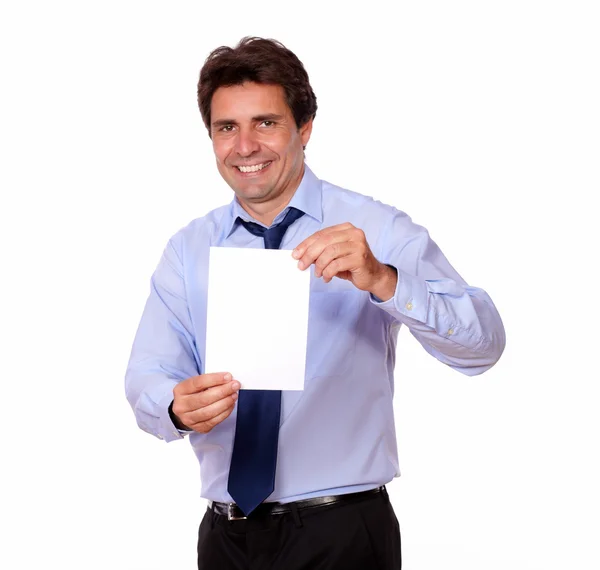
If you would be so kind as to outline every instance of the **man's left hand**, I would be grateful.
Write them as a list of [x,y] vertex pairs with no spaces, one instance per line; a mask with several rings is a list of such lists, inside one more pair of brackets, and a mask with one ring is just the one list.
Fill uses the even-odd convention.
[[298,267],[303,270],[315,263],[315,277],[322,277],[325,283],[329,283],[334,277],[349,280],[356,288],[369,292],[378,298],[385,301],[392,297],[396,288],[397,276],[394,269],[379,262],[372,253],[363,231],[349,223],[329,227],[315,233],[298,245],[293,252],[293,257],[299,260]]

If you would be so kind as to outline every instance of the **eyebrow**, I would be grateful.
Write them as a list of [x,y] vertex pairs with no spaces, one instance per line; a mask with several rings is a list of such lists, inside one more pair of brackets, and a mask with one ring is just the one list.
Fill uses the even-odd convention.
[[[272,113],[267,114],[263,114],[252,117],[252,122],[275,121],[279,121],[283,119],[283,115]],[[228,125],[236,125],[237,121],[230,119],[220,119],[212,122],[212,127],[216,128]]]

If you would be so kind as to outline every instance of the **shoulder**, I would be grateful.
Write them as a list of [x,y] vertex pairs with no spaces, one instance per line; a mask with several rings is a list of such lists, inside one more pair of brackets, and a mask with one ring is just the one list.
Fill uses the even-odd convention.
[[401,247],[414,240],[420,241],[429,239],[427,229],[415,223],[408,214],[392,205],[387,204],[375,199],[371,196],[343,188],[330,183],[322,181],[323,197],[324,227],[331,226],[347,222],[364,231],[367,241],[374,251],[385,257],[388,250],[395,247]]
[[391,205],[382,202],[366,194],[341,187],[326,181],[322,181],[323,210],[326,218],[344,218],[358,227],[364,227],[376,226],[381,228],[382,225],[391,224],[395,219],[402,218],[410,219],[406,213]]

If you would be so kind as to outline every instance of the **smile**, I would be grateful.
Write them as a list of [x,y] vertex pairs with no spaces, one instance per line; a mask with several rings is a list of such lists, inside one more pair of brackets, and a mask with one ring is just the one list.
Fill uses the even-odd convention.
[[272,160],[267,162],[250,166],[236,166],[236,167],[240,172],[245,173],[252,173],[257,172],[262,170],[271,164]]

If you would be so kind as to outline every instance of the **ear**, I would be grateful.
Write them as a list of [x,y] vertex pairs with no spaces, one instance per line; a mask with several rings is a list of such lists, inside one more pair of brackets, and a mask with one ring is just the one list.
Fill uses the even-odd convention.
[[314,118],[310,118],[299,130],[301,136],[302,146],[305,148],[311,136],[313,123]]

